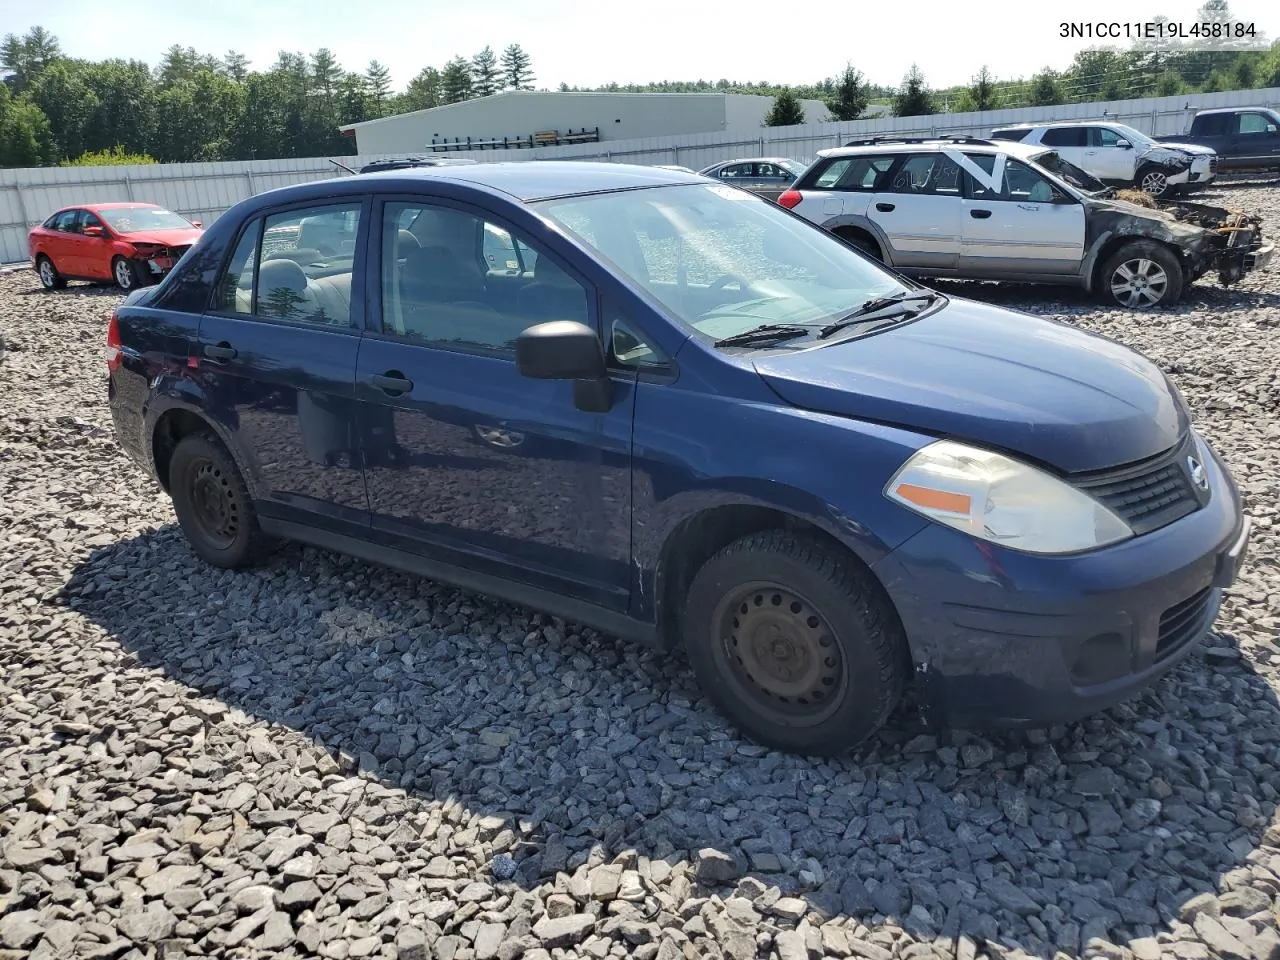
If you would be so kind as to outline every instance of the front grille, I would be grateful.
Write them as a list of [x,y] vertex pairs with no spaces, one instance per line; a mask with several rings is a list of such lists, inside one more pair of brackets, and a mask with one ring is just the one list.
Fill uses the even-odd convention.
[[1159,624],[1159,631],[1155,660],[1159,661],[1171,655],[1187,643],[1196,638],[1204,627],[1204,619],[1212,596],[1212,588],[1206,588],[1191,597],[1167,609],[1161,617]]
[[1075,486],[1097,499],[1128,524],[1136,536],[1158,529],[1195,511],[1201,504],[1188,475],[1187,460],[1195,448],[1190,433],[1181,443],[1164,453],[1140,462],[1113,469],[1070,477]]

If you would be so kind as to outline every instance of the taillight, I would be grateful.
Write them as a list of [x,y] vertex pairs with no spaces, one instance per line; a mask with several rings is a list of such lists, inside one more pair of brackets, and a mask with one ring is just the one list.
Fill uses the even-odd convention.
[[123,359],[122,348],[118,327],[117,312],[113,310],[110,319],[107,332],[106,356],[109,373],[114,373],[119,367]]
[[787,209],[791,209],[798,205],[802,199],[802,195],[798,190],[792,189],[788,189],[779,196],[777,201],[779,205]]

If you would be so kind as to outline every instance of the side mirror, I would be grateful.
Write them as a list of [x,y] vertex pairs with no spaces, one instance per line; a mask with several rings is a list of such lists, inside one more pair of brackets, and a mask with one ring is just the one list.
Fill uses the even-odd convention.
[[82,232],[85,236],[101,238],[106,235],[102,227],[94,225],[88,225],[83,228]]
[[198,228],[202,228],[203,226],[202,222],[197,220],[190,221],[194,227]]
[[1131,142],[1125,139],[1120,139],[1116,141],[1115,146],[1120,149],[1132,149],[1132,145]]
[[611,405],[611,393],[603,346],[599,337],[593,329],[577,321],[551,321],[531,326],[522,332],[516,342],[517,368],[522,375],[535,379],[575,381],[574,400],[579,409],[597,412],[607,411]]

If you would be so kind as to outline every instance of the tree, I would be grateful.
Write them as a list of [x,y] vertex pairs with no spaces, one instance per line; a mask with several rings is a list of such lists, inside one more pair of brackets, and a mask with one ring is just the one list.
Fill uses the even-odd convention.
[[478,97],[483,97],[491,95],[499,90],[502,79],[498,64],[498,58],[487,44],[484,49],[474,56],[471,63],[471,68],[473,80],[473,96]]
[[191,79],[198,68],[205,67],[216,68],[219,64],[214,58],[200,55],[193,47],[183,47],[175,43],[168,48],[157,71],[157,80],[162,87],[168,87],[180,81]]
[[89,121],[99,104],[97,98],[84,81],[78,63],[64,60],[55,63],[41,73],[29,91],[30,99],[47,117],[57,148],[57,159],[79,155],[87,149],[86,134]]
[[0,83],[0,167],[32,167],[44,165],[53,160],[55,148],[52,133],[47,119],[39,108],[23,99],[15,100],[11,98],[6,83]]
[[967,92],[971,95],[975,111],[988,111],[995,108],[996,96],[995,80],[987,66],[983,65],[978,73],[973,78]]
[[1166,70],[1160,74],[1157,80],[1154,95],[1159,97],[1180,95],[1186,92],[1186,86],[1179,74],[1171,70]]
[[1047,68],[1033,75],[1031,82],[1030,95],[1029,99],[1032,106],[1044,106],[1057,105],[1064,102],[1064,96],[1061,88],[1058,72]]
[[440,105],[442,93],[440,72],[435,67],[427,67],[411,80],[405,92],[400,98],[398,109],[403,112],[408,112],[427,109]]
[[934,94],[927,88],[924,76],[916,64],[912,64],[893,100],[893,114],[897,117],[907,117],[937,114],[938,110]]
[[[866,110],[869,100],[868,89],[863,75],[848,62],[835,86],[834,94],[826,102],[833,118],[840,121],[850,121],[859,119]],[[727,85],[727,81],[719,81],[723,83]]]
[[136,154],[127,152],[123,146],[117,144],[113,147],[93,152],[86,152],[72,160],[64,160],[60,165],[66,167],[75,166],[145,165],[157,163],[154,158],[146,154]]
[[371,99],[378,105],[384,104],[390,94],[390,70],[375,59],[370,62],[366,70],[365,77]]
[[460,56],[456,56],[446,64],[441,76],[441,98],[444,104],[459,102],[471,98],[473,81],[469,61]]
[[14,93],[21,93],[28,89],[42,73],[61,57],[59,42],[55,36],[40,26],[34,26],[20,38],[12,33],[6,35],[0,43],[0,69],[13,71],[12,87]]
[[237,83],[244,83],[248,74],[249,60],[244,54],[234,50],[229,50],[222,59],[221,64],[223,73]]
[[84,147],[89,150],[100,150],[119,145],[129,154],[148,154],[153,146],[158,126],[157,90],[148,65],[140,61],[109,60],[99,63],[82,65],[80,76],[93,95],[95,103],[86,123],[84,133]]
[[517,44],[510,44],[503,52],[501,58],[501,66],[504,77],[505,86],[510,89],[519,90],[532,89],[532,84],[535,79],[531,65],[531,57]]
[[794,92],[789,89],[785,89],[775,97],[773,105],[764,120],[764,126],[790,126],[803,124],[805,120],[801,102]]
[[333,53],[327,48],[321,48],[311,55],[310,66],[313,89],[320,94],[328,114],[333,114],[335,88],[343,73],[342,69]]

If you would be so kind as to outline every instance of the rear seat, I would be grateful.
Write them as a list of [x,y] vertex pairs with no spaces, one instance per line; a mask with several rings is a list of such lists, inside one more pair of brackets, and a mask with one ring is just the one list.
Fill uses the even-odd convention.
[[258,282],[258,313],[264,316],[296,321],[319,322],[346,327],[351,325],[350,292],[351,274],[343,274],[312,280],[308,278],[297,263],[289,259],[274,259],[260,264]]

